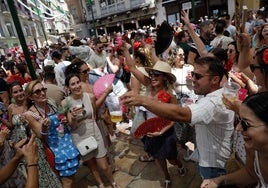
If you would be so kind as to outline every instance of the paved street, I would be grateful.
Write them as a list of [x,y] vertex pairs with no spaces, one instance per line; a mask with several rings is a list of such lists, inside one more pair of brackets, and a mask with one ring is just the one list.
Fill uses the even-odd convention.
[[[115,143],[116,159],[116,163],[120,170],[115,172],[114,176],[117,183],[123,188],[159,188],[163,185],[164,177],[159,168],[155,162],[149,162],[145,163],[138,160],[139,155],[144,153],[143,146],[140,140],[134,140],[130,138],[127,134],[120,132],[117,138]],[[169,170],[171,175],[172,183],[172,188],[197,188],[200,186],[201,180],[197,172],[197,167],[195,163],[191,162],[184,162],[185,167],[187,168],[187,172],[186,176],[182,177],[178,176],[177,167],[169,166]],[[85,167],[81,167],[76,175],[76,179],[75,188],[90,188],[97,187],[94,179],[89,170]],[[104,177],[103,178],[107,187],[110,187]]]

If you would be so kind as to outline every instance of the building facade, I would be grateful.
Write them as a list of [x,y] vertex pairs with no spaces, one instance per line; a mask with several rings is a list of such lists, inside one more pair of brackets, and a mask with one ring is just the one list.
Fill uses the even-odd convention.
[[142,28],[144,26],[154,26],[164,20],[156,20],[159,18],[165,18],[165,13],[163,7],[157,5],[161,5],[161,1],[151,0],[90,0],[66,0],[70,13],[71,14],[75,24],[72,26],[76,35],[80,37],[85,37],[107,33],[118,32],[122,32],[126,30]]
[[[70,28],[70,18],[67,5],[64,0],[14,0],[15,7],[16,7],[19,19],[23,32],[27,44],[31,46],[34,45],[40,48],[47,43],[52,42],[56,42],[58,38],[59,34],[69,32]],[[9,0],[2,0],[0,3],[0,49],[1,53],[7,52],[9,48],[16,47],[20,44],[19,40],[11,14],[9,8],[7,1]]]
[[[122,32],[129,29],[138,29],[150,25],[154,26],[162,23],[162,21],[166,20],[170,23],[177,24],[180,20],[180,10],[189,8],[192,20],[198,20],[202,17],[206,16],[209,18],[216,17],[222,14],[229,13],[232,17],[234,13],[234,0],[66,0],[71,15],[74,21],[72,27],[75,35],[82,38],[94,35],[104,34],[104,33],[108,34],[114,32]],[[260,4],[259,0],[244,0],[245,5],[250,9],[257,10]]]

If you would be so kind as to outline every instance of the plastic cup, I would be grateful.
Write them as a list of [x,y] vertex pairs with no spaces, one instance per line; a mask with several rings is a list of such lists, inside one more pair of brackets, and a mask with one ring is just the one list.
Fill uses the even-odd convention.
[[240,86],[240,85],[234,82],[229,82],[227,81],[224,85],[223,92],[224,98],[225,96],[228,100],[232,101],[236,100],[238,96],[238,92],[241,87]]
[[114,95],[109,95],[106,100],[106,104],[109,110],[111,117],[111,121],[115,123],[121,122],[122,120],[122,106],[120,105],[118,96]]

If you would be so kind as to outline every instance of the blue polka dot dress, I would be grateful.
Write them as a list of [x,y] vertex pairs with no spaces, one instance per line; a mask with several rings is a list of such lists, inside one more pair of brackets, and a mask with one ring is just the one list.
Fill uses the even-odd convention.
[[60,124],[59,117],[58,119],[58,114],[54,114],[49,116],[50,121],[49,132],[47,142],[50,148],[53,152],[55,156],[55,166],[56,170],[58,170],[60,176],[71,176],[75,174],[79,166],[79,152],[74,144],[73,144],[70,132],[67,126],[65,125]]

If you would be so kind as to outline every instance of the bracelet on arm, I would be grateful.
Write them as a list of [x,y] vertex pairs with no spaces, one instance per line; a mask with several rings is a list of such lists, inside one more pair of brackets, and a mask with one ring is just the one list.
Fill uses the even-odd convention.
[[47,136],[48,134],[48,132],[43,132],[41,128],[40,133],[42,136]]
[[31,167],[37,167],[39,165],[36,163],[32,164],[28,164],[27,166],[28,168]]

